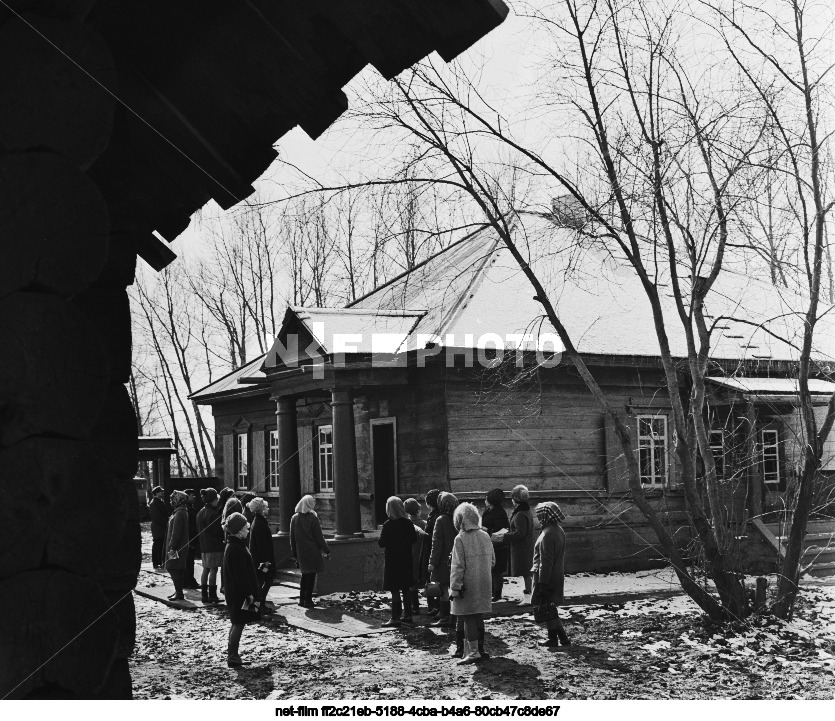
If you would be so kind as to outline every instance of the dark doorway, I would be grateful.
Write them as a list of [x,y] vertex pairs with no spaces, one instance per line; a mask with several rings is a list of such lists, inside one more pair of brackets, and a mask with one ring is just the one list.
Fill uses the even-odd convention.
[[385,505],[388,498],[396,492],[396,476],[397,472],[395,426],[393,419],[391,421],[381,422],[375,422],[371,424],[373,465],[375,522],[379,525],[383,524],[386,519]]

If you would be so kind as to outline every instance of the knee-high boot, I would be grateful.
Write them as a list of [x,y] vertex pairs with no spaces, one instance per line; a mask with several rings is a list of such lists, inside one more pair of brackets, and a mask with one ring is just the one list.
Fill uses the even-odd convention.
[[462,658],[464,651],[463,645],[464,647],[465,634],[463,629],[457,629],[456,632],[456,645],[454,653],[452,655],[456,658]]
[[477,646],[479,655],[483,659],[489,658],[489,654],[485,650],[485,628],[479,628],[478,633]]

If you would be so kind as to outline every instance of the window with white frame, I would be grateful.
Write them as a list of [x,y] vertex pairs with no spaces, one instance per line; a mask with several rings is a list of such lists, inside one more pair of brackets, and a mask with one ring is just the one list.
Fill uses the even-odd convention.
[[760,436],[761,450],[762,473],[764,482],[771,485],[778,485],[780,481],[779,442],[779,432],[775,429],[763,429]]
[[236,435],[236,472],[235,476],[237,489],[248,489],[249,485],[248,458],[248,433],[241,433]]
[[639,415],[637,419],[638,427],[638,436],[639,466],[642,485],[659,486],[666,484],[668,475],[667,450],[667,417],[663,415]]
[[328,492],[333,491],[333,430],[331,425],[323,425],[318,427],[318,462],[319,492]]
[[722,480],[725,476],[725,446],[724,431],[721,429],[714,429],[709,431],[709,444],[714,460],[717,478]]
[[269,480],[269,489],[276,492],[279,488],[279,443],[277,430],[270,430],[268,438],[269,446],[268,452],[269,466],[268,472]]

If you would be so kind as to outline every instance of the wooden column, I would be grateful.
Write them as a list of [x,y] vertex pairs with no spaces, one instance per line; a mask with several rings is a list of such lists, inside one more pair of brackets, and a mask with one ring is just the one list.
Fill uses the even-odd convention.
[[362,537],[356,455],[356,448],[353,405],[353,391],[349,389],[334,389],[332,393],[333,455],[334,481],[336,521],[336,539],[343,539],[355,537]]
[[279,530],[278,535],[285,536],[289,534],[290,521],[296,506],[301,497],[301,481],[298,448],[297,412],[295,398],[290,397],[278,398],[276,411],[279,449]]

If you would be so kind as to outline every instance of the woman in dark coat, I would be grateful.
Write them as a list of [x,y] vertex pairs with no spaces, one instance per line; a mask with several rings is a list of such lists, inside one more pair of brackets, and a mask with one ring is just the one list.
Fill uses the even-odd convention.
[[266,602],[266,598],[273,581],[275,570],[275,558],[272,535],[267,519],[269,511],[268,503],[260,497],[255,497],[248,503],[247,507],[252,517],[249,541],[249,549],[254,562],[261,591],[259,598],[262,602]]
[[198,513],[196,521],[200,540],[202,570],[201,581],[201,599],[204,604],[213,603],[219,603],[220,599],[217,594],[217,577],[218,569],[222,567],[225,544],[218,494],[214,488],[207,488],[200,491],[204,506]]
[[404,506],[407,516],[415,528],[416,532],[415,540],[412,546],[412,560],[413,584],[410,590],[410,597],[412,606],[412,610],[415,615],[420,614],[419,592],[420,566],[420,562],[424,540],[426,537],[426,521],[420,517],[420,504],[415,498],[409,498],[404,502]]
[[148,505],[151,525],[152,543],[152,563],[154,568],[163,568],[165,563],[165,541],[168,519],[170,514],[163,497],[165,491],[161,486],[157,486],[152,489],[152,498]]
[[[243,508],[239,500],[232,489],[225,488],[220,491],[221,505],[221,521],[223,525],[228,517],[231,513],[242,513]],[[221,569],[221,587],[220,592],[225,594],[225,577]],[[224,532],[224,544],[228,539],[228,533]],[[225,491],[229,491],[224,502],[223,499]]]
[[509,529],[509,523],[506,511],[503,506],[504,492],[497,488],[488,492],[486,496],[486,507],[481,519],[481,524],[485,531],[490,535],[493,542],[495,554],[495,564],[492,569],[491,577],[492,585],[492,602],[500,601],[504,580],[504,575],[507,570],[509,557],[509,548],[504,536],[492,537],[498,532],[504,529]]
[[304,495],[295,508],[295,512],[291,519],[289,540],[291,552],[296,559],[299,568],[302,574],[300,585],[300,596],[299,605],[308,608],[314,607],[312,596],[317,574],[321,572],[324,568],[323,558],[330,558],[330,551],[322,533],[318,517],[314,510],[316,500],[310,495]]
[[231,624],[228,638],[227,661],[229,667],[239,667],[245,664],[239,656],[239,644],[245,624],[258,620],[259,615],[256,603],[260,593],[254,564],[247,546],[247,537],[249,530],[249,525],[242,514],[235,512],[228,516],[223,525],[228,538],[223,558],[223,572],[226,584],[226,598]]
[[[553,603],[558,606],[564,604],[564,578],[565,534],[560,524],[566,517],[556,503],[544,502],[537,505],[536,514],[543,528],[535,544],[533,566],[534,589],[531,604],[538,605]],[[542,646],[551,647],[561,644],[568,647],[571,643],[558,616],[545,624],[549,637],[545,640],[538,643]]]
[[175,490],[170,497],[170,503],[173,511],[169,520],[165,540],[165,553],[166,557],[165,566],[171,576],[176,592],[167,598],[170,600],[184,600],[184,595],[183,591],[186,579],[186,570],[189,541],[189,520],[187,506],[188,497],[185,493]]
[[[431,553],[432,537],[435,522],[439,514],[437,504],[437,500],[441,492],[439,489],[432,489],[425,495],[425,504],[429,512],[424,530],[426,535],[422,537],[422,544],[421,555],[419,563],[419,583],[424,586],[429,580],[430,575],[428,568]],[[433,616],[437,616],[440,611],[439,599],[431,598],[426,601],[429,607],[429,615]]]
[[409,590],[413,583],[412,562],[412,546],[417,536],[414,525],[407,515],[403,501],[395,496],[387,498],[386,509],[388,520],[384,523],[378,543],[385,551],[383,589],[391,593],[391,618],[382,626],[399,626],[401,622],[412,623],[412,605]]
[[438,619],[432,626],[449,628],[453,626],[449,596],[450,574],[450,558],[457,533],[453,523],[453,514],[458,504],[458,498],[450,493],[442,492],[438,499],[438,508],[440,513],[435,522],[432,535],[432,543],[429,566],[430,580],[439,583],[442,589],[440,605],[441,609],[438,615]]
[[[528,504],[529,494],[528,489],[523,485],[516,485],[511,492],[511,498],[514,508],[509,521],[510,530],[505,534],[505,538],[510,544],[510,576],[522,576],[524,583],[524,592],[526,596],[531,593],[531,571],[535,538],[533,515]],[[528,601],[523,597],[519,605],[527,605]]]

